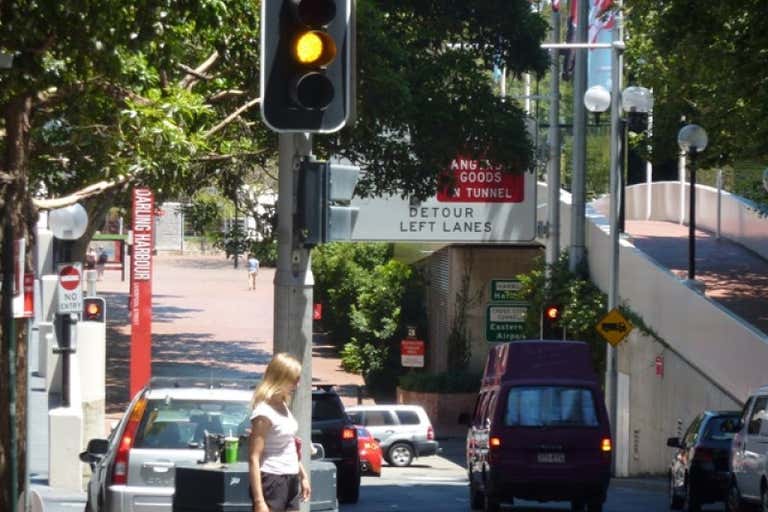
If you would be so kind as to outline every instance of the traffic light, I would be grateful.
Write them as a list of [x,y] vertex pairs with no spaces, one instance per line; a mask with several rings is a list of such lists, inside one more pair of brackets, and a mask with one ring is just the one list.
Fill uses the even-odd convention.
[[82,320],[86,321],[105,322],[105,300],[101,297],[87,297],[83,299],[83,309]]
[[343,127],[350,113],[351,55],[353,43],[351,25],[351,0],[262,0],[261,58],[261,109],[263,120],[273,130],[279,132],[294,132],[327,133],[337,131]]
[[324,242],[350,240],[359,209],[350,205],[359,176],[360,169],[355,166],[345,165],[307,159],[302,162],[299,169],[299,178],[297,216],[296,224],[303,247],[312,247]]
[[542,310],[541,333],[541,339],[565,339],[565,328],[559,324],[562,316],[562,306],[558,304],[546,304]]

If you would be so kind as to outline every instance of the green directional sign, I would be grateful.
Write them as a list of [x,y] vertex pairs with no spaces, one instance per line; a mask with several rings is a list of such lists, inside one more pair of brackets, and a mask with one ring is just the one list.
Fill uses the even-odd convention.
[[529,304],[525,302],[517,302],[503,305],[492,304],[487,306],[486,315],[486,340],[490,342],[501,342],[525,339],[524,325],[526,320],[529,308]]
[[521,289],[522,285],[519,280],[505,279],[493,279],[491,282],[491,302],[512,302],[517,301],[517,292]]

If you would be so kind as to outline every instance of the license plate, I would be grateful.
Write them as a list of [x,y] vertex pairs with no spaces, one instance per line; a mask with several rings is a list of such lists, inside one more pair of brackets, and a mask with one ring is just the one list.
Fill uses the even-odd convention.
[[560,464],[565,463],[565,453],[554,453],[548,452],[550,453],[539,453],[537,456],[537,460],[539,463]]

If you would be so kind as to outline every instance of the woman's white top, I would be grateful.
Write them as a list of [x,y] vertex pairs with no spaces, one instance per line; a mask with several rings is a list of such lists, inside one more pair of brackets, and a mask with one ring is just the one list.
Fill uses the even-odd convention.
[[298,424],[286,405],[287,415],[283,415],[266,402],[261,402],[256,405],[251,415],[251,420],[260,417],[265,417],[272,423],[264,441],[264,449],[262,453],[260,470],[266,473],[282,475],[294,475],[299,473],[299,463],[295,441],[295,436],[298,430]]

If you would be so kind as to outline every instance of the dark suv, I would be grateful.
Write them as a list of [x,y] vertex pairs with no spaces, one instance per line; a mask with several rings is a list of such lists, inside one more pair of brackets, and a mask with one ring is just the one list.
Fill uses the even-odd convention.
[[329,385],[313,390],[312,397],[312,442],[322,444],[325,454],[325,459],[334,462],[337,468],[337,496],[340,503],[357,503],[359,496],[359,490],[361,479],[361,474],[358,447],[357,430],[346,412],[339,396]]

